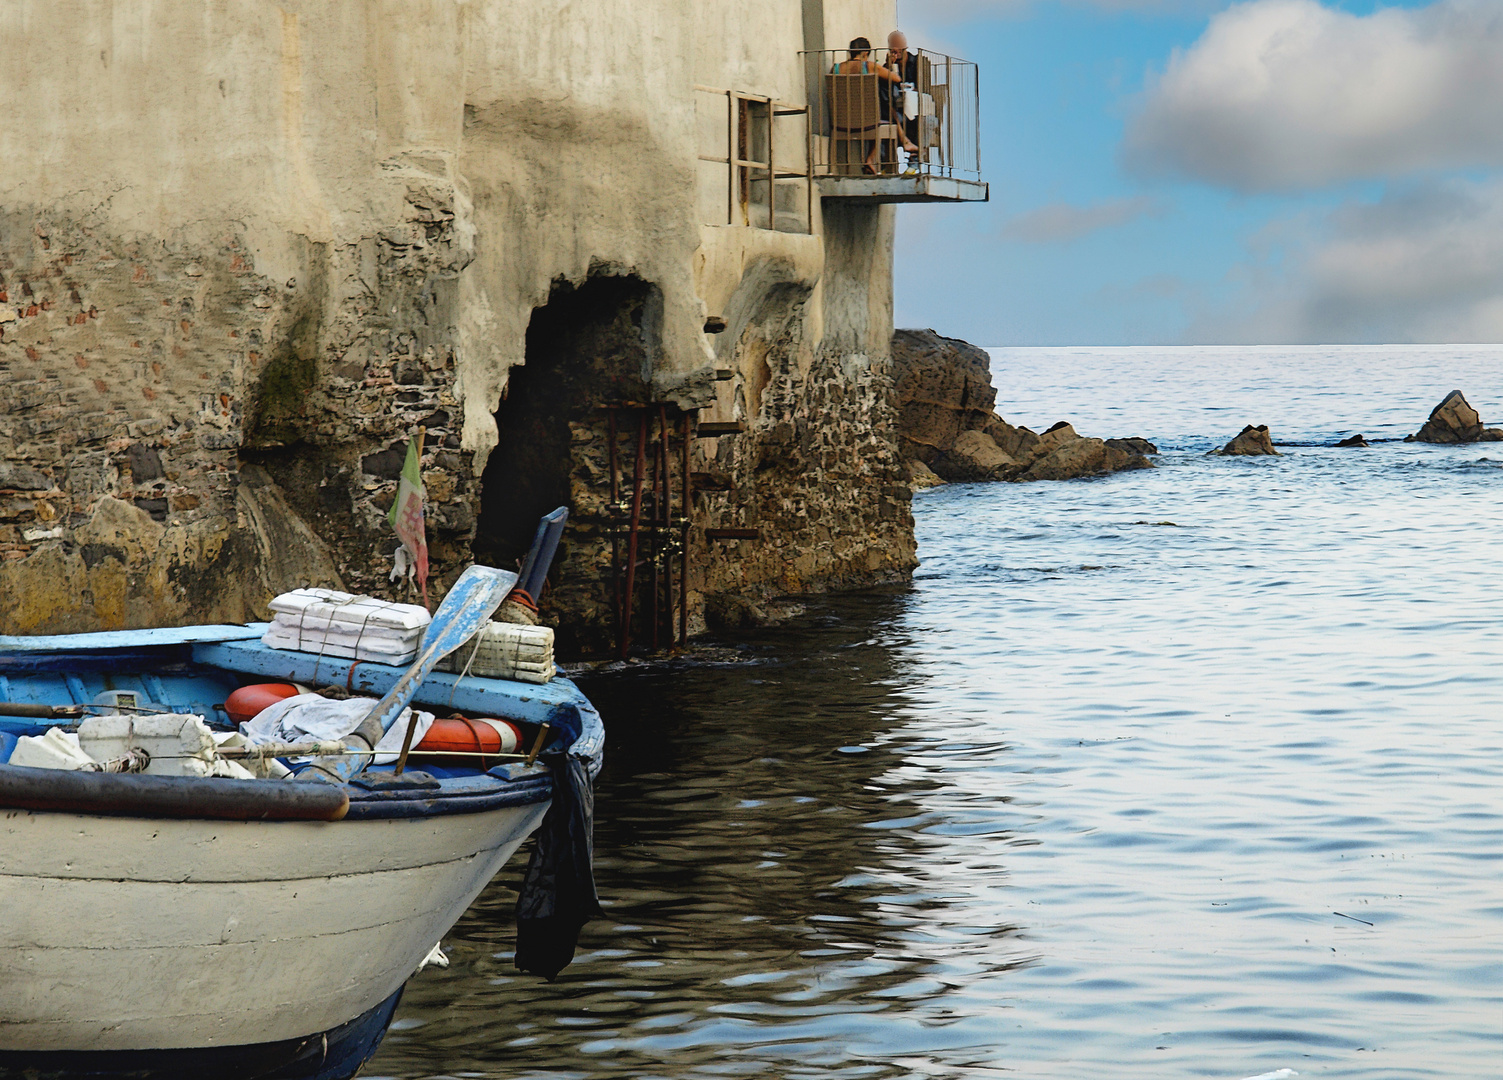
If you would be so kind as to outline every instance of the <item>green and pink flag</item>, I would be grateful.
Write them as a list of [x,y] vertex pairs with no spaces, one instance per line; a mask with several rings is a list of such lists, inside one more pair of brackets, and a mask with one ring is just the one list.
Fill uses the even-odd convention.
[[424,509],[425,493],[421,472],[420,455],[420,437],[409,442],[406,459],[401,474],[395,500],[389,513],[389,519],[397,535],[407,549],[421,590],[424,606],[429,607],[426,586],[429,570],[425,531]]

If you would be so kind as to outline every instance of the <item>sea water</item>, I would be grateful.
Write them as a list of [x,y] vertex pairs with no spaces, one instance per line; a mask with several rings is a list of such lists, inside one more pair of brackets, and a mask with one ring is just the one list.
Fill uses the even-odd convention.
[[[1445,393],[1460,387],[1485,418],[1503,420],[1503,348],[996,350],[1000,413],[1039,430],[1065,418],[1087,435],[1148,437],[1161,447],[1156,469],[1079,482],[944,486],[914,499],[922,563],[911,588],[819,598],[785,625],[740,636],[679,663],[596,675],[584,681],[610,725],[609,765],[599,784],[596,870],[609,915],[585,929],[578,961],[551,985],[511,968],[512,908],[520,865],[507,868],[446,941],[454,966],[417,976],[369,1075],[424,1077],[1238,1078],[1285,1068],[1306,1076],[1406,1080],[1503,1076],[1503,444],[1445,447],[1389,442],[1353,451],[1328,446],[1349,433],[1390,440],[1416,430]],[[1205,456],[1248,423],[1269,425],[1285,456],[1253,460]]]

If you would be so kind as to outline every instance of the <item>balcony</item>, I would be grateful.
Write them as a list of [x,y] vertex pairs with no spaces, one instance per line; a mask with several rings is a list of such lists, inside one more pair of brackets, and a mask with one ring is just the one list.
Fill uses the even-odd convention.
[[[894,85],[874,72],[839,73],[839,65],[850,57],[846,51],[803,52],[808,98],[809,176],[821,197],[869,203],[948,202],[987,202],[988,186],[981,178],[979,148],[979,72],[975,63],[918,49],[905,72],[910,78],[895,101],[890,95]],[[877,64],[886,60],[885,49],[872,54]]]
[[845,51],[801,52],[807,101],[796,103],[734,89],[696,85],[701,220],[708,225],[737,225],[782,232],[811,232],[815,197],[865,203],[938,203],[987,202],[988,186],[980,176],[978,68],[974,63],[920,49],[908,72],[915,77],[900,104],[892,104],[891,84],[874,73],[840,74],[835,68],[849,56]]

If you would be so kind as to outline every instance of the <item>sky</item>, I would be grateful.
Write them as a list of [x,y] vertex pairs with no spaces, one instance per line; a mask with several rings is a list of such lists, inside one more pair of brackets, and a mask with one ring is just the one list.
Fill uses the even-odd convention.
[[980,69],[982,170],[992,197],[987,205],[911,205],[899,207],[895,320],[989,346],[1503,342],[1503,4],[1496,0],[1440,0],[1389,4],[1295,0],[899,0],[900,19],[914,44],[976,61]]

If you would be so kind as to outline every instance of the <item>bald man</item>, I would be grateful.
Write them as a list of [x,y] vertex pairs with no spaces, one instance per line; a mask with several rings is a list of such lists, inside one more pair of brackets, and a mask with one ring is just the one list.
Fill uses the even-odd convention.
[[902,31],[894,30],[888,36],[887,68],[899,75],[900,83],[891,83],[886,88],[889,96],[884,100],[883,117],[898,126],[904,147],[910,157],[909,168],[914,169],[920,152],[916,142],[918,135],[918,121],[905,119],[903,108],[903,83],[916,90],[919,80],[919,58],[917,53],[909,51],[906,35]]

